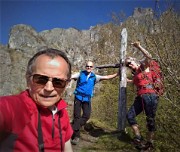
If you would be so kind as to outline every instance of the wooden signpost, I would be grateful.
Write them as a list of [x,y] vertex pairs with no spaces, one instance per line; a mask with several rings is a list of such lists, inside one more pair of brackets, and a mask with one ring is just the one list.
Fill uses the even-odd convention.
[[126,28],[124,28],[121,33],[121,40],[120,57],[120,63],[116,64],[110,64],[97,66],[95,67],[100,69],[103,68],[119,68],[120,72],[119,87],[119,92],[118,109],[118,130],[122,132],[125,132],[126,122],[126,87],[127,83],[126,76],[126,68],[124,64],[125,59],[126,57],[127,39],[127,32]]
[[119,82],[120,80],[119,85],[119,96],[118,113],[118,130],[121,131],[125,131],[126,123],[126,87],[127,83],[126,74],[126,68],[124,64],[124,63],[126,56],[127,40],[127,32],[126,28],[124,28],[121,33],[121,41],[120,58],[120,77]]

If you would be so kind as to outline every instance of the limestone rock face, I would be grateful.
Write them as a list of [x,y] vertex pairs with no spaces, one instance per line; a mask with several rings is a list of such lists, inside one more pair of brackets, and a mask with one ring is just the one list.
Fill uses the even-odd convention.
[[12,49],[7,48],[2,46],[0,46],[0,95],[6,95],[18,93],[23,89],[26,89],[26,85],[25,74],[26,66],[29,59],[29,56],[24,52],[19,51],[15,51]]
[[91,29],[87,30],[80,31],[76,29],[72,28],[66,29],[57,28],[43,31],[39,33],[32,27],[28,25],[19,24],[12,27],[10,32],[10,36],[8,46],[9,47],[3,46],[0,47],[0,60],[1,64],[0,67],[1,71],[0,76],[0,83],[1,81],[0,88],[0,95],[4,95],[17,93],[21,90],[26,89],[26,84],[25,75],[27,63],[30,58],[37,52],[45,48],[55,48],[64,51],[67,55],[72,63],[73,69],[79,70],[83,68],[85,63],[87,59],[87,52],[92,53],[90,48],[91,42],[98,41],[97,32]]
[[39,35],[31,26],[27,25],[19,24],[20,25],[16,25],[11,28],[9,41],[8,46],[9,44],[9,48],[17,50],[22,50],[26,52],[34,48],[35,49],[40,48],[46,46],[45,41]]
[[[119,60],[119,45],[120,41],[119,39],[120,35],[116,32],[107,24],[107,28],[106,25],[99,25],[92,27],[88,30],[80,30],[73,28],[66,29],[58,28],[51,29],[38,32],[31,26],[22,24],[12,26],[10,33],[9,41],[7,46],[0,45],[0,95],[7,95],[11,94],[18,93],[22,90],[26,89],[26,84],[25,75],[27,63],[30,58],[37,52],[45,48],[55,48],[63,51],[66,53],[72,64],[72,73],[79,71],[84,68],[85,62],[88,60],[92,60],[97,63],[102,61],[108,63],[110,62],[115,63]],[[147,16],[152,17],[152,11],[149,9],[141,9],[137,8],[134,12],[133,16],[129,17],[136,25],[145,23],[149,26],[150,26],[149,22],[145,22],[147,17]],[[72,87],[69,87],[70,92],[67,93],[71,95],[73,91]],[[106,34],[102,35],[102,30]]]
[[153,27],[153,23],[154,13],[152,9],[153,8],[135,8],[133,13],[132,17],[136,25],[143,25],[148,26],[148,30],[151,34],[152,33],[154,32]]
[[134,10],[133,17],[138,19],[139,18],[149,16],[153,17],[153,12],[152,8],[135,8]]

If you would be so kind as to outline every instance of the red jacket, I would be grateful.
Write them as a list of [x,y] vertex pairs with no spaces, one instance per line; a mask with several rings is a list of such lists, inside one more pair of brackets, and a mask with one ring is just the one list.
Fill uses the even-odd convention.
[[153,82],[152,77],[152,71],[148,72],[141,71],[140,68],[136,73],[133,78],[133,81],[137,88],[137,95],[141,95],[147,93],[155,93],[155,92],[152,82]]
[[[35,103],[29,95],[28,91],[25,91],[18,95],[1,97],[0,100],[0,151],[3,152],[9,151],[20,152],[39,152],[38,145],[38,109]],[[52,113],[49,109],[45,108],[39,107],[43,138],[44,144],[44,148],[45,152],[51,152],[60,151],[62,144],[64,148],[65,142],[71,138],[73,132],[70,124],[68,114],[66,110],[67,105],[64,100],[60,100],[56,105],[59,112],[54,115],[54,122]],[[62,143],[60,136],[60,130],[62,135]],[[60,117],[60,128],[58,121]]]

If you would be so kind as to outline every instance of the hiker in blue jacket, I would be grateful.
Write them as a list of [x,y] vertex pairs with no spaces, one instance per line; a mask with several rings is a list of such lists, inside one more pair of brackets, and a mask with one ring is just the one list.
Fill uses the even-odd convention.
[[[91,97],[92,99],[95,84],[100,81],[105,80],[111,79],[119,75],[117,73],[110,75],[102,76],[94,74],[92,71],[94,67],[94,65],[92,61],[88,61],[85,66],[86,70],[84,70],[79,73],[72,75],[71,79],[77,80],[77,83],[76,88],[74,92],[75,96],[74,103],[74,119],[72,125],[72,127],[74,131],[72,138],[71,143],[75,145],[79,142],[80,132],[80,128],[85,125],[88,120],[89,120],[91,112]],[[83,112],[81,116],[81,107]]]

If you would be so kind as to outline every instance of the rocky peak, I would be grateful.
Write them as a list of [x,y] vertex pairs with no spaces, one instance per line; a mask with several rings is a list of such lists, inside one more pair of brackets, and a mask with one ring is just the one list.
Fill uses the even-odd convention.
[[149,16],[153,16],[153,12],[152,8],[135,8],[133,13],[133,17],[136,18],[138,18],[143,17],[148,15]]
[[[85,62],[88,60],[96,61],[97,64],[101,58],[101,51],[106,53],[110,56],[109,61],[113,62],[116,58],[113,54],[116,49],[114,45],[114,39],[111,40],[110,37],[111,33],[113,36],[113,31],[111,31],[111,28],[105,28],[101,25],[99,25],[92,27],[88,30],[80,30],[73,28],[66,29],[58,28],[51,29],[42,31],[38,33],[32,26],[21,24],[15,25],[11,28],[9,40],[8,47],[0,46],[0,69],[2,69],[0,75],[1,76],[0,83],[0,95],[14,94],[26,88],[25,78],[25,74],[26,66],[28,61],[35,53],[43,48],[54,48],[65,51],[71,62],[73,67],[72,72],[76,72],[84,68]],[[136,8],[132,17],[135,22],[140,23],[144,23],[144,15],[148,15],[152,16],[152,10],[148,8],[149,9]],[[108,33],[106,38],[101,36],[100,32],[104,28],[107,34]],[[101,46],[101,50],[96,55],[96,52]]]

